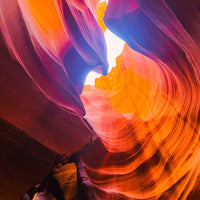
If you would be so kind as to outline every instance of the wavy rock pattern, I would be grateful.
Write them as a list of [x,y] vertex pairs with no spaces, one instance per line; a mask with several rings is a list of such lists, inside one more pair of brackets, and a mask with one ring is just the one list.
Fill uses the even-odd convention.
[[[3,41],[1,41],[1,52],[2,58],[1,62],[2,68],[2,78],[3,98],[1,104],[1,116],[26,132],[34,138],[55,151],[61,153],[68,152],[72,153],[81,149],[82,145],[88,143],[91,136],[90,129],[83,119],[85,111],[79,96],[83,86],[85,77],[89,71],[93,69],[105,74],[107,70],[106,51],[103,33],[98,25],[96,16],[94,14],[94,8],[97,3],[91,1],[79,5],[79,1],[57,1],[51,0],[38,2],[30,0],[24,1],[7,0],[0,2],[0,22],[2,35],[11,54],[21,65],[24,70],[20,69],[20,65],[11,58],[5,46]],[[71,130],[72,135],[80,136],[80,142],[76,141],[74,144],[76,148],[65,145],[55,140],[54,131],[63,139],[65,130]],[[35,123],[39,118],[43,120],[42,124]],[[46,127],[47,123],[51,123],[53,127]],[[54,115],[54,119],[46,119],[52,116],[50,115]],[[72,142],[76,139],[69,138]],[[13,87],[13,92],[9,89]],[[6,99],[11,99],[9,103]],[[24,103],[24,107],[19,105]],[[63,120],[68,122],[62,123]],[[51,105],[46,108],[49,103]],[[83,132],[77,131],[81,129]],[[69,146],[74,146],[69,143]],[[50,129],[48,131],[43,129]]]
[[[78,1],[59,1],[49,0],[35,1],[29,0],[25,1],[21,0],[1,0],[0,5],[0,88],[1,92],[0,105],[0,119],[6,123],[1,126],[2,137],[0,144],[3,155],[1,162],[6,162],[0,166],[0,178],[2,181],[0,184],[0,198],[5,200],[9,199],[20,199],[22,194],[27,190],[42,180],[53,167],[57,154],[71,154],[80,150],[83,146],[91,141],[93,132],[86,121],[83,118],[85,111],[84,107],[79,96],[82,90],[85,78],[88,72],[93,69],[106,75],[107,68],[106,51],[103,33],[97,22],[97,18],[94,14],[95,1],[84,3],[79,8]],[[5,132],[7,123],[14,127],[19,131],[12,130],[14,137],[7,130],[8,137]],[[37,156],[33,152],[37,153],[43,149],[47,152]],[[23,137],[24,133],[27,137],[23,140],[17,140],[17,133],[19,138]],[[17,155],[24,149],[25,153],[21,155]],[[15,160],[19,157],[19,161]],[[38,167],[34,167],[35,163]]]
[[[30,0],[0,0],[0,29],[1,33],[0,48],[0,86],[1,90],[0,107],[0,145],[2,151],[0,173],[0,198],[5,200],[13,198],[19,199],[20,195],[43,178],[52,168],[58,154],[71,154],[81,150],[83,146],[89,143],[93,140],[93,144],[86,146],[81,152],[81,161],[78,165],[89,199],[94,200],[121,199],[146,200],[183,199],[191,200],[200,199],[200,83],[200,22],[200,1],[194,0],[110,0],[107,6],[103,23],[101,18],[105,9],[105,2],[101,4],[97,13],[98,0],[44,0],[40,1]],[[106,75],[107,71],[106,49],[103,33],[107,27],[126,42],[123,52],[117,59],[117,64],[107,76],[103,76],[96,80],[95,87],[86,85],[81,95],[85,78],[88,72],[93,70]],[[70,190],[75,199],[77,182],[76,164],[69,164],[67,168],[63,167],[57,177],[67,197]],[[44,152],[37,156],[40,149]],[[67,180],[63,181],[64,176]]]
[[117,65],[106,77],[102,77],[96,80],[95,87],[85,87],[82,98],[86,111],[86,117],[96,132],[99,139],[82,156],[86,171],[91,181],[96,187],[96,193],[99,199],[181,199],[199,199],[200,143],[200,101],[199,68],[200,60],[199,35],[200,31],[199,16],[199,3],[195,1],[188,2],[176,1],[148,1],[144,0],[136,1],[115,1],[110,0],[106,12],[104,20],[108,27],[127,42],[130,47],[126,45],[122,54],[117,59]]

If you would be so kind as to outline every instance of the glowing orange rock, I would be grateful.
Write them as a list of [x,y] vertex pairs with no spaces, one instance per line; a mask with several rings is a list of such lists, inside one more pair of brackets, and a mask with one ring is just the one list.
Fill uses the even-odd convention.
[[[198,182],[200,166],[199,127],[198,111],[189,103],[184,90],[184,86],[175,74],[142,55],[125,46],[123,53],[117,59],[117,66],[105,77],[103,76],[96,80],[95,88],[91,86],[86,86],[81,97],[86,109],[86,118],[92,126],[101,140],[96,142],[83,154],[82,159],[86,166],[85,168],[90,180],[100,189],[109,196],[104,197],[101,192],[97,192],[101,199],[116,199],[114,193],[123,194],[125,199],[157,199],[161,198],[172,199],[186,199],[188,195]],[[200,88],[191,83],[191,87],[197,92],[194,96],[198,93]]]
[[101,199],[116,199],[123,195],[122,199],[193,199],[199,199],[200,145],[200,100],[200,73],[199,69],[200,61],[199,34],[200,28],[196,22],[199,18],[199,2],[195,1],[149,1],[145,0],[127,1],[110,0],[104,17],[106,26],[126,41],[131,48],[143,54],[138,54],[126,46],[122,55],[118,58],[116,67],[106,77],[102,77],[96,81],[95,87],[86,87],[82,96],[82,100],[86,109],[86,117],[99,137],[89,149],[83,153],[82,157],[88,177],[96,187],[96,194]]

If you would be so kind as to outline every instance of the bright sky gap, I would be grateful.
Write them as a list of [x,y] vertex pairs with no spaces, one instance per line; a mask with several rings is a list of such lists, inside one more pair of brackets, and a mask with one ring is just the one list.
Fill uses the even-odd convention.
[[[119,38],[110,31],[107,29],[104,34],[107,48],[107,57],[109,66],[108,71],[109,72],[111,71],[112,67],[114,67],[116,64],[116,57],[122,52],[124,45],[124,41]],[[95,79],[100,77],[102,75],[95,72],[91,71],[88,75],[85,81],[85,85],[94,85]]]

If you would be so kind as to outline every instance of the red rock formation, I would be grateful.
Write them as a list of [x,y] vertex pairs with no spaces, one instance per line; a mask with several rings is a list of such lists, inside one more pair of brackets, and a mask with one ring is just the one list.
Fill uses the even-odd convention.
[[[143,199],[159,200],[166,199],[183,199],[191,200],[200,199],[199,188],[200,154],[200,72],[199,68],[200,64],[200,2],[193,0],[189,1],[183,0],[110,0],[106,10],[104,20],[107,27],[127,43],[122,53],[117,59],[117,64],[107,76],[103,76],[96,80],[95,87],[86,85],[80,99],[80,95],[86,75],[91,69],[106,75],[107,68],[106,51],[102,30],[98,24],[99,22],[104,32],[105,27],[101,19],[103,15],[103,9],[96,15],[96,7],[99,1],[85,0],[77,1],[69,0],[46,0],[40,1],[0,0],[0,26],[1,30],[0,53],[0,86],[1,90],[0,107],[0,143],[1,147],[0,188],[0,199],[16,199],[30,187],[39,182],[52,168],[58,154],[65,153],[69,155],[81,150],[85,145],[91,143],[81,151],[81,161],[77,164],[82,178],[84,188],[88,193],[88,198],[92,200],[97,199]],[[76,193],[76,175],[71,183],[69,173],[76,174],[75,164],[70,164],[71,168],[64,168],[68,178],[69,187]],[[64,191],[63,178],[60,174],[57,178]],[[83,118],[84,114],[87,121]]]
[[[200,61],[199,37],[200,27],[196,22],[200,20],[199,15],[199,4],[194,1],[190,2],[170,1],[115,1],[110,0],[106,11],[105,20],[106,26],[125,40],[129,46],[125,47],[122,55],[117,58],[117,66],[106,76],[96,80],[95,88],[86,86],[82,96],[82,100],[86,109],[86,117],[96,132],[99,139],[82,156],[86,171],[92,183],[97,187],[96,194],[101,199],[116,199],[123,195],[128,199],[200,199],[198,190],[200,163],[199,127],[200,105],[199,65]],[[130,47],[140,52],[133,51]],[[187,14],[192,10],[193,14]]]

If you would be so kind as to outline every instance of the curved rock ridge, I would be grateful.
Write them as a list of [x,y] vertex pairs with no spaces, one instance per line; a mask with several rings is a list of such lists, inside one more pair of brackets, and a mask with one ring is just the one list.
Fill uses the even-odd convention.
[[[106,50],[103,33],[94,14],[94,8],[98,2],[82,2],[81,9],[78,1],[34,1],[30,0],[24,1],[18,0],[0,1],[0,19],[1,33],[10,52],[10,56],[3,41],[1,41],[1,54],[2,78],[3,98],[1,104],[1,117],[28,133],[32,137],[53,150],[60,153],[68,152],[72,153],[81,149],[83,145],[87,144],[92,136],[91,131],[87,124],[82,117],[86,112],[79,96],[82,90],[85,78],[88,72],[93,69],[101,73],[106,74],[107,69]],[[70,140],[75,141],[76,139],[69,138],[69,143],[63,144],[66,139],[57,143],[53,132],[61,136],[57,137],[65,138],[68,133],[71,138],[76,132],[77,141],[73,143],[77,148],[71,147]],[[13,60],[11,56],[18,61],[18,63]],[[10,102],[6,101],[11,98]],[[79,141],[78,136],[81,136]]]
[[[20,199],[25,192],[36,184],[40,183],[45,176],[51,171],[55,164],[59,154],[66,154],[70,155],[82,149],[83,146],[91,142],[94,133],[87,121],[83,118],[85,110],[79,95],[81,93],[87,73],[91,70],[97,71],[105,75],[107,71],[106,46],[103,33],[99,25],[95,11],[98,1],[81,1],[61,1],[47,0],[41,1],[25,0],[1,0],[0,5],[0,88],[1,93],[0,104],[0,115],[1,125],[0,129],[1,137],[0,144],[1,148],[0,187],[0,199],[8,200],[13,199]],[[39,155],[37,155],[39,151],[44,151]]]
[[[8,200],[13,199],[20,199],[21,195],[36,184],[41,183],[53,168],[63,193],[66,199],[74,198],[108,200],[108,199],[157,200],[169,199],[176,200],[195,200],[200,199],[200,63],[200,1],[194,0],[109,0],[107,4],[99,0],[0,0],[0,85],[1,92],[0,105],[0,144],[1,148],[0,163],[0,199]],[[126,42],[123,52],[116,60],[116,65],[106,77],[107,69],[106,47],[103,32],[107,28]],[[91,69],[104,75],[95,81],[95,86],[84,86],[84,80]],[[57,170],[53,167],[62,165],[66,164]]]
[[117,59],[117,64],[107,76],[103,76],[96,80],[95,87],[89,86],[85,87],[81,97],[86,110],[86,118],[92,126],[97,134],[98,139],[88,150],[83,153],[82,158],[89,179],[96,188],[96,195],[101,199],[118,199],[121,195],[126,199],[199,199],[200,141],[200,86],[199,82],[200,76],[200,48],[199,44],[200,38],[200,24],[199,3],[195,1],[188,2],[184,1],[149,1],[145,0],[131,1],[122,1],[110,0],[104,18],[106,26],[120,37],[125,40],[127,44],[122,53]]

